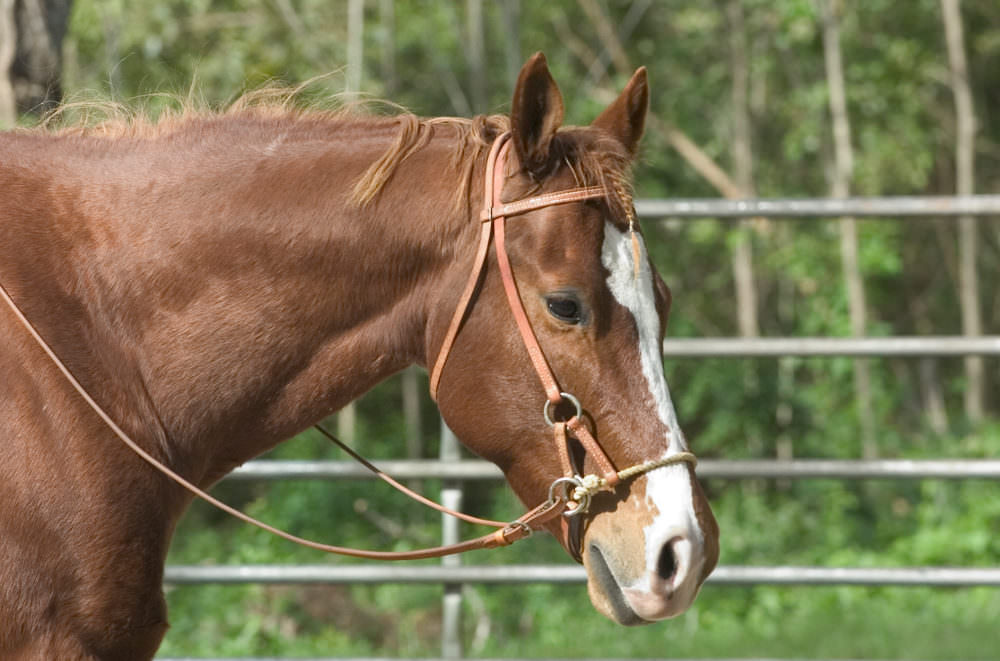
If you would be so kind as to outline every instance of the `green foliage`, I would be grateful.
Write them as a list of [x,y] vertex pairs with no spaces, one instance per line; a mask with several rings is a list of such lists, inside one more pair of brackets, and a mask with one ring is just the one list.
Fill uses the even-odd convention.
[[[598,657],[997,658],[995,624],[1000,595],[996,589],[707,587],[691,612],[674,621],[627,632],[592,613],[582,586],[468,587],[464,644],[474,656]],[[186,99],[216,107],[274,79],[293,85],[315,78],[310,99],[342,91],[347,39],[347,3],[315,0],[76,0],[66,48],[65,87],[71,100],[94,95],[158,111]],[[706,484],[722,528],[724,564],[811,564],[828,566],[999,565],[1000,498],[991,482],[712,482]],[[468,57],[464,3],[366,2],[363,92],[430,116],[506,110],[513,81],[507,61],[544,49],[566,99],[568,122],[586,123],[604,106],[597,87],[620,88],[629,71],[592,76],[592,60],[601,53],[600,34],[579,2],[520,2],[516,53],[504,38],[501,3],[484,3],[486,72],[473,72]],[[938,0],[844,2],[842,42],[855,163],[852,191],[860,195],[947,194],[953,190],[953,112]],[[321,655],[435,656],[439,653],[440,587],[390,586],[179,586],[168,591],[172,623],[162,656]],[[847,359],[669,360],[666,371],[687,434],[702,457],[773,458],[782,443],[800,457],[856,458],[861,448],[851,360]],[[820,196],[827,193],[832,148],[822,44],[815,3],[810,0],[745,0],[755,184],[760,196]],[[682,130],[723,168],[730,168],[732,132],[731,67],[724,3],[672,0],[651,4],[624,42],[626,56],[650,69],[653,116]],[[954,225],[936,220],[861,219],[859,230],[871,335],[953,334],[960,331]],[[746,234],[753,250],[761,330],[767,336],[848,335],[849,327],[835,221],[760,219]],[[436,541],[438,518],[382,487],[367,483],[229,483],[216,489],[225,500],[304,536],[370,548],[403,549]],[[994,422],[974,429],[963,416],[961,360],[881,359],[870,361],[880,452],[885,457],[996,457],[1000,452],[995,400],[989,403]],[[725,336],[737,334],[731,252],[740,236],[730,221],[645,222],[651,254],[674,293],[671,336]],[[966,0],[962,4],[978,120],[978,191],[995,193],[1000,168],[1000,11],[995,0]],[[174,564],[335,562],[231,521],[197,504],[181,524],[169,561]],[[677,155],[659,129],[650,124],[637,170],[637,189],[642,197],[714,197],[718,193]],[[359,436],[366,454],[376,458],[405,456],[399,381],[390,380],[359,401]],[[980,272],[985,326],[994,333],[1000,320],[1000,233],[995,219],[981,221]],[[473,563],[566,562],[554,541],[540,538],[500,552],[469,556]],[[468,492],[466,507],[489,517],[511,518],[521,506],[499,486]],[[337,458],[320,436],[309,432],[272,453],[279,458]],[[925,391],[930,382],[942,386],[946,429],[932,428]],[[613,25],[621,25],[637,2],[601,1]],[[488,83],[482,108],[471,98],[470,78],[479,74]],[[436,440],[439,425],[425,401],[423,437]],[[987,367],[994,392],[999,377],[993,359]],[[382,12],[393,5],[394,23]],[[423,452],[435,457],[435,440]]]

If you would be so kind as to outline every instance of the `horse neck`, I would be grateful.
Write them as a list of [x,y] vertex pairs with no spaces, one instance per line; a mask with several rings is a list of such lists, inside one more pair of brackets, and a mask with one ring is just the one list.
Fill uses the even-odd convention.
[[196,140],[180,139],[123,155],[109,181],[80,180],[78,206],[91,231],[71,250],[82,263],[60,290],[81,292],[72,309],[80,313],[77,336],[91,346],[62,345],[100,399],[100,387],[113,382],[112,413],[142,436],[156,430],[148,444],[166,446],[163,453],[200,482],[212,482],[232,468],[335,411],[389,375],[424,358],[427,322],[453,269],[456,246],[472,246],[475,227],[450,201],[457,175],[447,166],[452,145],[445,138],[434,140],[405,160],[373,204],[363,209],[349,200],[352,183],[395,140],[395,126],[332,125],[326,141],[278,122],[270,131],[203,127]]

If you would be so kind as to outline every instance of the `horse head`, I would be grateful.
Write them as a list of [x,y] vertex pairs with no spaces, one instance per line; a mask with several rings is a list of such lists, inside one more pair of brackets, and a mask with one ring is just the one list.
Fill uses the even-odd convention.
[[[671,294],[651,263],[632,208],[628,175],[644,126],[649,101],[646,71],[639,68],[618,98],[588,127],[562,127],[563,99],[540,53],[523,66],[513,95],[508,152],[498,165],[499,202],[526,200],[563,191],[596,190],[600,193],[542,206],[511,217],[507,225],[505,247],[494,242],[472,303],[458,315],[461,326],[435,388],[442,416],[466,446],[500,466],[517,494],[529,507],[574,490],[585,475],[607,478],[600,489],[580,497],[568,514],[545,525],[586,568],[590,598],[598,610],[621,624],[638,624],[676,616],[688,608],[718,560],[718,527],[690,461],[671,461],[693,457],[678,423],[663,371],[661,346]],[[538,356],[531,358],[510,310],[516,306],[497,273],[508,256],[517,296],[557,387],[539,386]],[[429,363],[440,357],[447,317],[432,318],[428,342]],[[461,281],[456,280],[447,297],[452,309]]]

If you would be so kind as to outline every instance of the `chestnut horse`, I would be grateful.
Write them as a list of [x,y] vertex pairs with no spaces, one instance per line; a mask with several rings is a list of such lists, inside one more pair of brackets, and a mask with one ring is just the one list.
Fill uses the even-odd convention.
[[[646,73],[638,70],[620,96],[588,127],[561,127],[564,105],[541,53],[524,64],[514,94],[510,117],[419,120],[409,115],[382,118],[257,108],[67,131],[29,130],[0,133],[0,285],[100,407],[149,454],[196,485],[207,487],[241,464],[327,416],[406,365],[435,365],[474,260],[488,151],[499,134],[510,131],[510,154],[501,169],[503,202],[587,186],[608,194],[530,210],[511,219],[507,248],[526,315],[560,387],[582,401],[585,426],[615,466],[637,465],[688,452],[665,383],[660,350],[670,299],[632,222],[628,175],[649,106]],[[126,447],[71,385],[7,306],[0,305],[0,653],[2,659],[151,659],[168,625],[161,584],[165,557],[175,525],[193,497]],[[594,497],[575,544],[557,517],[544,525],[587,566],[590,599],[600,612],[626,625],[676,616],[689,606],[718,559],[718,528],[689,462],[657,467]],[[545,502],[569,455],[585,470],[596,470],[593,453],[573,442],[569,453],[557,447],[543,413],[547,400],[508,309],[494,242],[439,377],[436,395],[443,418],[468,448],[501,466],[513,490],[529,506]]]

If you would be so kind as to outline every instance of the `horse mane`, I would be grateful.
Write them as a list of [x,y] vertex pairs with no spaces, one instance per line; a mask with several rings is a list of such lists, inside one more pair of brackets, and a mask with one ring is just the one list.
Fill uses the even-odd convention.
[[218,120],[227,118],[284,119],[343,120],[347,118],[373,115],[371,108],[377,105],[403,111],[399,106],[380,100],[360,99],[350,94],[334,94],[310,101],[302,101],[303,92],[317,80],[310,80],[294,87],[273,83],[244,92],[233,100],[221,106],[214,106],[192,92],[186,95],[158,93],[141,96],[126,103],[104,99],[89,99],[64,102],[47,113],[36,126],[22,131],[116,139],[156,139],[181,130],[200,120]]
[[[462,174],[453,202],[457,207],[467,200],[475,163],[483,152],[488,150],[497,136],[510,129],[510,118],[504,115],[480,115],[470,119],[449,117],[421,119],[411,114],[402,114],[395,119],[401,124],[394,144],[375,161],[357,181],[352,192],[352,200],[361,207],[372,203],[399,165],[428,142],[435,126],[448,126],[458,131],[458,145],[452,155],[451,167]],[[603,186],[609,193],[607,201],[615,216],[634,220],[632,206],[633,194],[631,172],[631,158],[619,143],[603,133],[588,127],[565,127],[558,131],[551,145],[550,163],[552,171],[563,165],[572,173],[577,186]]]
[[399,125],[396,141],[362,175],[356,182],[352,191],[352,200],[357,206],[365,207],[374,201],[397,169],[408,157],[427,144],[437,127],[446,127],[457,132],[457,145],[452,154],[450,167],[460,174],[458,187],[453,198],[453,208],[459,208],[468,198],[475,163],[481,152],[488,150],[495,137],[508,130],[510,125],[509,118],[502,115],[480,115],[471,119],[452,117],[420,118],[410,113],[403,113],[394,118]]
[[[23,131],[118,139],[152,140],[180,132],[200,121],[253,120],[281,120],[322,124],[333,122],[363,121],[375,125],[397,124],[394,143],[364,171],[354,184],[350,200],[362,209],[374,202],[399,166],[428,143],[438,128],[454,131],[457,142],[448,165],[460,175],[452,202],[455,210],[467,203],[475,165],[497,136],[510,129],[510,118],[505,115],[481,115],[471,118],[447,117],[422,118],[393,103],[376,99],[358,99],[353,95],[328,95],[317,101],[302,103],[302,91],[316,81],[308,81],[296,87],[270,85],[246,92],[222,108],[214,108],[190,94],[185,97],[166,94],[150,95],[139,100],[146,104],[128,104],[104,100],[63,103],[45,116],[37,127]],[[632,217],[631,158],[617,141],[594,128],[569,126],[560,129],[551,143],[550,171],[566,166],[572,174],[577,186],[602,186],[609,191],[607,201],[615,217]],[[149,108],[153,100],[167,100],[156,113]]]

